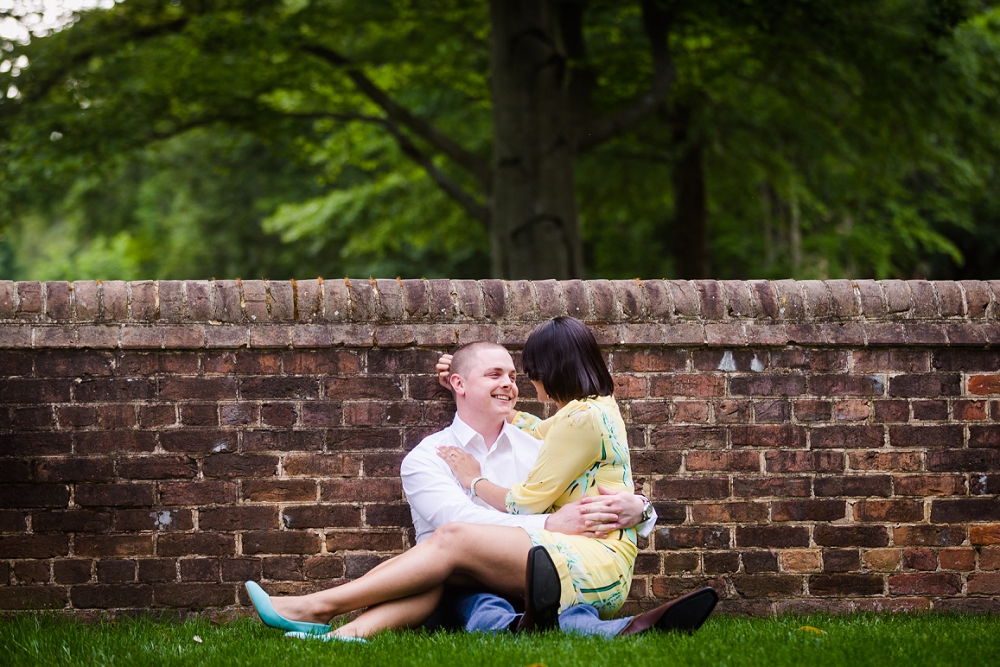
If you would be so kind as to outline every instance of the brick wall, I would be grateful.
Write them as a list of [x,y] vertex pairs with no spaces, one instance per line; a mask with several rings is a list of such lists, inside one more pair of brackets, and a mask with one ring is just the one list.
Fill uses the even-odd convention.
[[[238,582],[259,579],[272,591],[307,591],[358,575],[410,543],[409,514],[398,478],[399,460],[422,437],[449,422],[453,408],[430,372],[439,352],[484,337],[517,349],[538,321],[566,312],[590,323],[608,355],[629,432],[636,477],[657,504],[661,523],[639,554],[630,609],[710,583],[720,591],[726,611],[762,614],[785,611],[920,610],[1000,610],[1000,282],[794,281],[329,281],[0,283],[0,609],[55,608],[86,616],[146,608],[228,614],[245,605]],[[528,383],[521,384],[523,408],[540,411]]]

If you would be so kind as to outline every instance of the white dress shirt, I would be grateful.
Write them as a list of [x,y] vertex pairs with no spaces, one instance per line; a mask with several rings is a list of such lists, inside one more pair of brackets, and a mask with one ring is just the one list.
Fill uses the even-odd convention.
[[[507,488],[524,481],[535,463],[542,442],[505,422],[497,441],[488,449],[482,437],[456,414],[452,424],[444,429],[425,438],[403,459],[400,471],[403,489],[410,507],[418,543],[427,538],[437,527],[455,521],[543,530],[547,515],[514,515],[496,510],[479,498],[472,498],[469,491],[464,489],[446,462],[437,455],[436,450],[443,445],[459,447],[476,459],[481,467],[481,475],[497,485]],[[653,517],[636,528],[640,535],[649,535],[656,523],[655,511]]]

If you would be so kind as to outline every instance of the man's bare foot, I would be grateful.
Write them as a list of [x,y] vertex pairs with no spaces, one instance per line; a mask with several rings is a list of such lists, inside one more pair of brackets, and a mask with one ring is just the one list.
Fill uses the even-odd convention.
[[273,596],[269,599],[276,612],[288,620],[326,624],[330,621],[332,616],[323,610],[317,609],[316,605],[310,603],[309,596]]

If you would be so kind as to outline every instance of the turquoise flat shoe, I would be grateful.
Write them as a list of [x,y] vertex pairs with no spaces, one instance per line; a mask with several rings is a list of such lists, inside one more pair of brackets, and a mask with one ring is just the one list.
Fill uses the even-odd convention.
[[285,618],[276,612],[267,593],[255,582],[247,581],[245,587],[249,595],[250,599],[262,621],[269,627],[289,631],[299,632],[311,635],[324,635],[330,631],[330,626],[316,623],[294,621]]
[[328,642],[343,642],[368,643],[366,639],[359,637],[345,636],[341,636],[330,634],[314,634],[302,632],[286,632],[284,637],[305,640],[310,640]]

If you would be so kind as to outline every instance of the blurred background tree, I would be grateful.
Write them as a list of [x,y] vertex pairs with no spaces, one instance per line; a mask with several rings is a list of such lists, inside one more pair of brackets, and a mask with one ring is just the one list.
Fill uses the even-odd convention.
[[557,278],[580,277],[875,277],[1000,278],[1000,8],[972,0],[506,0],[130,0],[96,9],[41,14],[34,0],[0,0],[0,278],[28,279],[364,276]]

